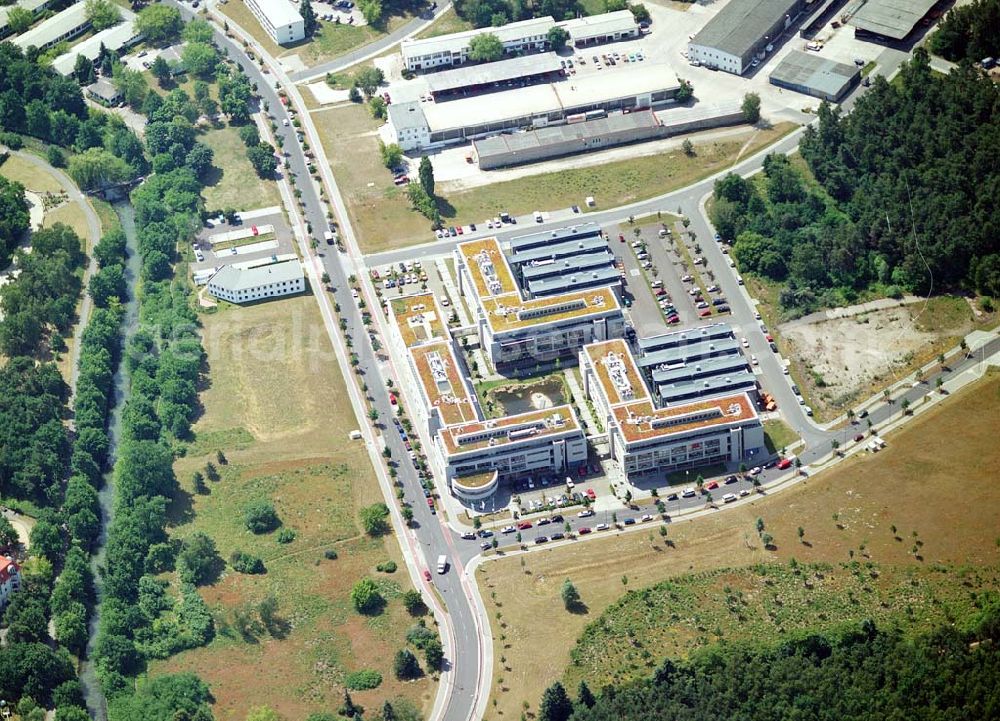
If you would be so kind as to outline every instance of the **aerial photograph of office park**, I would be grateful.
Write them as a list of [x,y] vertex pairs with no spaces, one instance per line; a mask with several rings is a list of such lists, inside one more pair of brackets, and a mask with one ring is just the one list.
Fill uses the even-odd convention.
[[532,721],[1000,719],[1000,184],[1000,0],[0,0],[0,721]]

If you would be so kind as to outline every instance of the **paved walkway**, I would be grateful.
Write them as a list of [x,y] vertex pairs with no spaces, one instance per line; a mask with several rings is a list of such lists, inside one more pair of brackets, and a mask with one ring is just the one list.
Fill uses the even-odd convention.
[[435,262],[440,276],[449,296],[452,300],[451,308],[454,308],[459,318],[461,326],[469,326],[473,324],[471,317],[461,298],[460,294],[450,273],[444,258],[438,258]]

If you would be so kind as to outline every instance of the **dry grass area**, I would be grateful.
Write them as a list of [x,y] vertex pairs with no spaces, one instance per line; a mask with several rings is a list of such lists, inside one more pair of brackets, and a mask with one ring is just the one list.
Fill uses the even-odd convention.
[[45,214],[43,227],[47,228],[51,227],[56,223],[62,223],[71,227],[81,239],[84,249],[88,244],[89,231],[85,213],[77,203],[69,202]]
[[808,322],[804,319],[779,326],[782,350],[792,362],[793,373],[820,419],[825,420],[835,417],[856,402],[905,377],[956,345],[971,330],[995,324],[997,314],[975,313],[964,297],[938,296],[923,302],[915,303],[843,317]]
[[[368,539],[359,528],[358,509],[383,499],[363,445],[347,441],[348,432],[357,425],[314,299],[306,295],[243,308],[232,307],[203,317],[210,383],[201,394],[205,414],[195,424],[196,439],[175,466],[184,491],[171,508],[171,535],[181,538],[200,530],[213,537],[224,560],[237,548],[264,559],[266,576],[241,575],[228,568],[215,584],[200,589],[216,616],[217,638],[209,645],[152,665],[152,674],[193,669],[212,686],[216,719],[242,721],[249,707],[269,704],[287,719],[302,719],[311,712],[335,708],[341,700],[345,674],[365,668],[381,671],[384,681],[377,690],[352,693],[358,702],[377,709],[383,699],[403,696],[426,710],[436,689],[430,679],[404,684],[393,679],[391,657],[405,642],[405,631],[412,622],[396,596],[411,587],[395,539]],[[272,501],[283,524],[297,533],[292,543],[280,544],[275,533],[253,536],[243,526],[242,511],[250,501],[262,498]],[[354,612],[349,596],[351,585],[364,576],[374,577],[390,601],[381,616],[365,617]],[[277,598],[280,629],[243,634],[235,624],[237,611],[250,611],[269,594]],[[223,450],[229,463],[219,467],[220,480],[207,482],[207,492],[198,494],[190,480],[193,472],[216,460],[216,450]],[[374,565],[392,558],[401,568],[394,574],[376,573]],[[337,552],[335,561],[324,557],[328,548]]]
[[473,25],[468,21],[458,17],[453,7],[447,10],[435,21],[429,26],[416,35],[416,39],[424,39],[453,33],[462,32],[472,29]]
[[228,126],[210,130],[198,138],[213,150],[213,165],[203,192],[207,209],[235,208],[245,210],[282,205],[276,181],[261,179],[254,170],[246,155],[246,147],[239,136],[237,128]]
[[53,175],[15,155],[11,155],[0,167],[0,175],[8,179],[21,183],[27,189],[39,193],[59,193],[63,190],[61,186]]
[[[524,556],[486,563],[478,570],[478,579],[492,620],[496,659],[494,697],[498,701],[485,718],[518,718],[525,700],[535,709],[543,689],[566,673],[573,645],[585,627],[627,590],[686,575],[769,562],[844,563],[867,555],[881,567],[926,574],[934,565],[988,567],[1000,562],[1000,532],[997,525],[1000,491],[995,480],[1000,451],[995,439],[1000,431],[1000,374],[994,373],[912,422],[903,431],[888,435],[888,448],[874,456],[860,455],[781,493],[695,520],[668,525],[668,546],[654,527],[606,539],[528,553]],[[572,578],[587,607],[585,614],[566,613],[558,593],[565,578]],[[759,516],[774,539],[774,550],[763,549],[754,527]],[[796,529],[801,525],[807,545],[799,540]],[[921,544],[917,559],[912,550],[917,539]],[[501,612],[502,627],[493,614]],[[655,654],[665,650],[652,643]],[[962,429],[942,434],[939,429]],[[738,627],[727,638],[738,637]]]
[[[738,157],[747,157],[778,140],[798,126],[783,122],[767,130],[752,130],[726,139],[695,144],[695,154],[689,157],[679,150],[664,154],[632,158],[591,167],[573,168],[553,173],[533,175],[453,192],[444,192],[439,200],[439,210],[446,224],[483,220],[503,209],[515,215],[579,204],[587,195],[600,195],[602,208],[613,207],[662,194],[693,183],[732,165]],[[346,201],[362,250],[369,254],[432,240],[429,221],[411,209],[405,191],[393,185],[391,175],[380,163],[377,130],[383,122],[373,119],[364,106],[350,105],[314,112],[313,119]]]

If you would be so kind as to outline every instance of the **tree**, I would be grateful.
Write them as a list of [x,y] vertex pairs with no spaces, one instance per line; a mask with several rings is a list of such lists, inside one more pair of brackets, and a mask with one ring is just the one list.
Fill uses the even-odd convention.
[[318,21],[310,0],[301,0],[299,8],[299,13],[303,20],[303,27],[305,35],[308,37],[313,35],[319,27]]
[[244,522],[248,530],[255,534],[260,534],[267,533],[274,530],[280,525],[280,521],[272,503],[264,499],[260,499],[249,504],[244,511]]
[[741,107],[743,113],[744,119],[747,123],[754,124],[760,120],[760,111],[761,103],[759,94],[755,93],[746,93],[744,97]]
[[390,144],[385,144],[380,141],[379,149],[383,165],[390,170],[397,168],[401,164],[403,155],[402,150],[399,145],[394,143]]
[[756,530],[759,535],[763,533],[765,526],[764,520],[759,517],[756,519],[755,526]]
[[34,16],[32,12],[20,6],[10,7],[7,14],[8,26],[12,34],[18,35],[23,33],[29,29],[34,21]]
[[68,171],[70,175],[80,187],[89,190],[119,183],[128,179],[131,175],[131,170],[125,161],[106,150],[102,148],[91,148],[70,158]]
[[376,95],[369,98],[368,104],[369,110],[373,118],[380,119],[385,119],[387,115],[387,106],[385,100],[380,96]]
[[564,604],[564,608],[568,611],[574,611],[580,607],[580,595],[574,584],[567,578],[564,582],[561,589],[561,597]]
[[30,221],[29,208],[25,195],[25,187],[19,183],[0,176],[0,266],[6,267],[13,252],[16,248],[24,233],[28,230]]
[[121,63],[115,63],[113,67],[112,75],[114,84],[123,95],[130,107],[137,108],[141,107],[149,91],[147,80],[141,72],[129,69]]
[[6,517],[0,515],[0,549],[11,550],[19,541],[19,537],[17,531]]
[[205,534],[200,532],[196,532],[184,541],[182,549],[178,556],[178,562],[179,574],[183,582],[198,585],[202,585],[213,582],[219,572],[222,563],[213,540]]
[[411,680],[419,677],[423,674],[415,655],[408,649],[403,648],[394,655],[393,668],[395,676],[401,680]]
[[170,64],[159,54],[152,63],[149,69],[151,73],[157,80],[160,87],[165,87],[171,82],[173,75]]
[[773,536],[766,532],[761,535],[761,539],[763,544],[766,549],[771,549],[773,541]]
[[384,82],[384,74],[382,70],[373,66],[367,66],[358,72],[355,78],[354,84],[364,92],[366,96],[372,96],[380,85]]
[[483,33],[472,38],[469,42],[469,58],[474,61],[479,62],[494,62],[502,58],[504,54],[504,48],[502,43],[496,35],[492,33]]
[[543,694],[539,708],[538,721],[568,721],[573,711],[573,706],[562,684],[557,681],[546,689]]
[[85,5],[85,16],[90,22],[94,30],[98,32],[109,28],[117,24],[121,21],[121,15],[117,6],[109,0],[86,0]]
[[361,716],[364,710],[361,706],[354,703],[348,691],[345,688],[343,702],[341,706],[337,711],[338,715],[348,718],[355,718]]
[[800,542],[803,540],[805,532],[803,527],[799,526],[797,529],[797,534],[800,540]]
[[260,142],[259,144],[247,149],[247,156],[259,177],[266,179],[273,177],[277,167],[277,160],[275,156],[275,150],[273,146],[266,142]]
[[145,36],[147,40],[153,43],[163,43],[177,38],[181,31],[183,24],[178,10],[173,7],[157,3],[148,6],[139,11],[136,21],[136,30]]
[[125,299],[127,292],[127,284],[123,267],[117,264],[101,267],[97,273],[93,274],[88,285],[88,292],[98,307],[107,308],[112,298],[120,301]]
[[675,100],[679,103],[685,103],[693,97],[693,86],[688,80],[678,78],[679,88],[676,93]]
[[427,608],[420,593],[415,590],[411,589],[403,593],[402,600],[404,607],[410,614],[416,616],[421,615],[426,612]]
[[421,159],[418,172],[420,183],[427,195],[432,198],[434,197],[434,191],[435,183],[433,166],[428,156],[423,156]]
[[213,33],[212,26],[205,20],[199,18],[195,18],[186,23],[183,28],[182,35],[184,40],[188,42],[194,42],[210,44],[213,40]]
[[389,510],[385,503],[376,503],[361,509],[360,516],[363,529],[369,536],[376,537],[384,535],[389,532],[390,526],[388,522]]
[[695,155],[694,145],[690,139],[685,139],[682,145],[682,149],[686,156],[691,157]]
[[182,61],[186,70],[195,75],[202,77],[207,77],[213,75],[218,61],[218,56],[214,47],[206,43],[198,42],[188,42],[183,48],[181,52]]
[[567,42],[570,38],[570,34],[562,27],[557,25],[550,28],[547,34],[547,40],[552,50],[556,52],[563,50],[566,46]]
[[384,21],[384,10],[382,0],[360,0],[359,7],[367,23],[371,26],[376,28],[381,27]]
[[240,127],[238,130],[238,135],[247,148],[260,145],[260,137],[256,126],[249,124]]
[[86,56],[81,54],[76,57],[73,74],[75,78],[80,85],[88,85],[94,83],[96,79],[95,70],[93,61]]
[[630,4],[629,7],[635,20],[640,23],[645,22],[651,22],[651,15],[647,7],[641,3],[637,3],[635,4]]
[[351,593],[351,599],[356,611],[364,615],[378,615],[384,606],[385,601],[375,583],[370,578],[363,578],[353,585]]

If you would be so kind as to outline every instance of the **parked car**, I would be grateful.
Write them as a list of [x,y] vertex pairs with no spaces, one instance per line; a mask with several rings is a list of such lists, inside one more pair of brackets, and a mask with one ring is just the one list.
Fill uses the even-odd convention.
[[722,499],[724,503],[729,503],[733,502],[737,500],[737,496],[732,493],[728,493],[723,495]]
[[561,540],[565,538],[565,535],[561,532],[557,532],[552,534],[551,533],[550,540],[554,541],[557,540]]
[[465,532],[461,534],[461,538],[465,540],[475,540],[477,535],[473,532],[469,531],[470,532]]
[[710,491],[716,489],[720,486],[718,482],[713,480],[706,484],[705,488]]
[[585,535],[591,533],[591,529],[585,526],[578,529],[578,534],[581,535]]
[[576,514],[580,518],[585,518],[594,516],[595,512],[591,509],[585,509]]
[[532,523],[528,521],[523,521],[517,524],[517,530],[526,530],[532,528]]

